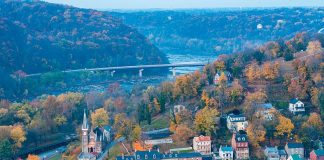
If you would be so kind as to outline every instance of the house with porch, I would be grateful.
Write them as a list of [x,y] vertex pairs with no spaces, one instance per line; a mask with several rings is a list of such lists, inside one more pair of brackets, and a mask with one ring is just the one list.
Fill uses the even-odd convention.
[[227,127],[230,131],[236,133],[234,132],[239,132],[241,130],[246,130],[246,129],[248,125],[248,120],[247,122],[246,117],[241,114],[236,114],[232,113],[227,116]]
[[305,108],[304,103],[299,100],[297,99],[299,98],[294,98],[290,100],[289,105],[289,111],[295,115],[296,114],[304,113],[305,112]]

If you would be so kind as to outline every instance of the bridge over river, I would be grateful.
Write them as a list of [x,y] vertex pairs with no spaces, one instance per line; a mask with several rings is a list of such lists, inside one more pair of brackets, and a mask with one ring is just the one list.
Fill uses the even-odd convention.
[[[186,63],[182,63],[164,64],[157,64],[143,65],[125,66],[104,67],[98,68],[87,68],[81,69],[67,70],[61,71],[59,72],[66,73],[80,72],[91,71],[110,71],[111,76],[113,76],[116,71],[121,70],[138,69],[139,71],[139,76],[142,77],[144,69],[151,68],[171,68],[174,77],[176,74],[176,68],[179,67],[192,67],[203,66],[207,64],[208,63],[198,62],[184,62]],[[36,73],[32,74],[28,74],[24,77],[29,77],[40,76],[45,73]]]

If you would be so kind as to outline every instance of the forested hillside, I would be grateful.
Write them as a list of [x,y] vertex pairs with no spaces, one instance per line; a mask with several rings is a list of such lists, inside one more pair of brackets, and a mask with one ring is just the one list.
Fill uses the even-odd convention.
[[136,28],[145,35],[164,52],[171,52],[195,54],[217,54],[230,53],[243,50],[245,48],[252,48],[265,42],[271,40],[284,39],[288,39],[298,32],[306,31],[310,33],[317,32],[324,27],[323,18],[324,15],[323,8],[278,8],[276,9],[251,9],[203,10],[187,10],[165,11],[148,11],[117,13],[112,13],[113,16],[119,17],[127,24]]
[[142,35],[135,30],[125,25],[120,21],[115,19],[107,13],[91,10],[82,9],[36,1],[36,2],[13,0],[5,0],[0,2],[0,73],[3,77],[0,81],[0,96],[4,94],[8,90],[15,88],[14,80],[9,75],[13,74],[21,76],[32,73],[72,69],[110,66],[125,65],[130,65],[154,63],[167,63],[168,61],[166,57]]
[[[168,128],[172,132],[170,137],[175,142],[171,145],[158,145],[161,152],[166,152],[175,147],[186,147],[191,146],[192,136],[205,135],[211,136],[215,145],[230,145],[232,134],[226,126],[226,115],[236,111],[242,113],[248,121],[247,134],[250,149],[250,159],[265,159],[263,149],[267,146],[277,146],[281,148],[288,142],[302,142],[305,148],[305,155],[309,155],[310,151],[318,148],[316,141],[324,136],[323,124],[324,118],[324,99],[323,76],[324,34],[317,35],[301,33],[286,41],[271,41],[253,49],[242,52],[219,56],[218,60],[205,66],[203,70],[188,74],[179,76],[173,82],[164,82],[157,86],[144,87],[140,86],[134,87],[130,93],[125,91],[118,83],[110,85],[105,92],[99,93],[95,92],[86,94],[78,93],[66,93],[55,96],[48,96],[18,103],[14,103],[4,99],[0,100],[0,156],[8,159],[24,149],[42,145],[46,142],[54,142],[71,133],[79,133],[83,110],[92,110],[91,116],[91,125],[111,125],[114,131],[116,139],[123,136],[127,139],[123,142],[129,151],[135,151],[136,147],[130,147],[135,143],[140,144],[146,139],[141,136],[142,131],[164,128]],[[294,114],[289,111],[288,102],[293,98],[297,98],[305,104],[305,112],[300,114]],[[71,143],[64,155],[70,159],[75,159],[81,151],[80,143]],[[259,104],[269,103],[273,106],[269,112],[272,116],[272,120],[266,119],[260,112]],[[109,151],[109,159],[114,159],[116,155],[128,154],[125,149],[117,145]],[[185,110],[177,114],[173,112],[174,105],[185,105]],[[215,73],[221,73],[217,84],[214,84],[214,77]],[[224,73],[229,71],[232,75],[229,79]],[[220,122],[214,121],[221,118]]]

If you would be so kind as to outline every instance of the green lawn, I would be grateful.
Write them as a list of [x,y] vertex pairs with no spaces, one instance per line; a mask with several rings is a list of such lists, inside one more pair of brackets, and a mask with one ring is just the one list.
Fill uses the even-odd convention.
[[169,117],[165,115],[162,115],[154,117],[151,123],[151,125],[148,125],[147,122],[142,122],[141,126],[143,131],[148,131],[157,129],[168,128],[169,126]]

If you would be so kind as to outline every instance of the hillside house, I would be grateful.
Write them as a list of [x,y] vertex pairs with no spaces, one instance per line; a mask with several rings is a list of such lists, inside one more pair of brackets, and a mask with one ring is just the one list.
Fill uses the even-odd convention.
[[247,122],[246,117],[241,114],[234,114],[232,113],[227,116],[227,127],[230,131],[235,132],[239,132],[241,130],[246,130],[246,129],[248,125],[248,120]]
[[279,151],[277,147],[266,147],[264,151],[265,157],[266,155],[267,160],[278,160],[280,159],[279,155]]
[[217,85],[219,84],[219,80],[222,73],[224,73],[227,78],[228,81],[231,81],[232,80],[232,76],[230,72],[226,71],[222,71],[224,72],[217,72],[214,77],[214,84]]
[[299,100],[297,99],[299,98],[294,98],[290,100],[289,105],[289,111],[294,114],[304,113],[305,112],[305,108],[304,103]]
[[231,143],[235,153],[235,159],[249,159],[249,152],[248,139],[246,133],[241,131],[242,132],[236,133],[234,133],[232,137]]
[[300,155],[301,158],[304,158],[304,147],[302,143],[296,143],[288,142],[285,146],[285,150],[288,156],[289,157],[294,154],[296,154]]
[[233,148],[229,146],[220,146],[219,151],[219,156],[221,159],[222,160],[233,160],[234,156]]
[[175,105],[173,109],[173,112],[175,115],[182,112],[182,111],[186,110],[186,107],[183,105]]
[[257,105],[257,114],[261,116],[264,119],[268,121],[271,121],[273,118],[273,113],[275,110],[275,109],[272,105],[271,103],[265,103]]
[[211,153],[211,140],[210,136],[202,136],[202,135],[198,137],[194,137],[193,140],[193,147],[194,151],[202,154],[203,155],[210,155]]

